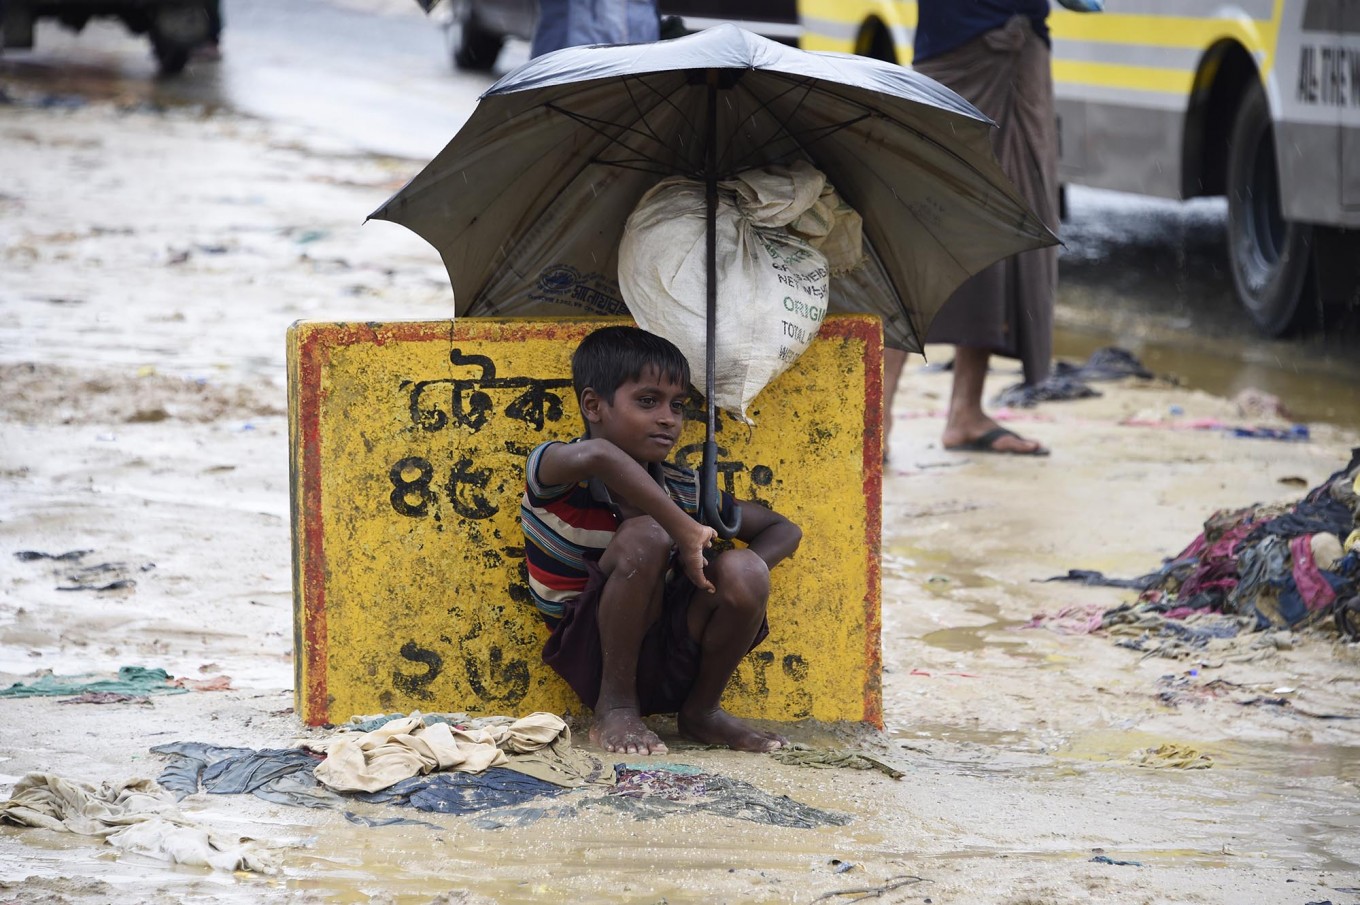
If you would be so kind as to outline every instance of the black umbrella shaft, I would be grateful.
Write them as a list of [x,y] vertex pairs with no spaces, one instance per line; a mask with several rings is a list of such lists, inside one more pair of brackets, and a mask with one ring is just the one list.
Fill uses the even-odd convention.
[[704,446],[700,485],[702,497],[701,510],[705,522],[723,538],[733,538],[740,529],[740,510],[734,510],[732,523],[728,524],[722,519],[717,479],[716,408],[714,402],[716,367],[717,268],[716,263],[717,171],[717,70],[709,70],[707,81],[708,104],[705,172],[706,198],[706,375],[705,383],[707,430]]
[[714,396],[716,376],[716,307],[717,285],[716,247],[717,183],[717,121],[715,73],[710,71],[708,88],[707,131],[705,173],[706,195],[706,367],[707,429],[710,439],[716,434],[716,412],[712,401]]

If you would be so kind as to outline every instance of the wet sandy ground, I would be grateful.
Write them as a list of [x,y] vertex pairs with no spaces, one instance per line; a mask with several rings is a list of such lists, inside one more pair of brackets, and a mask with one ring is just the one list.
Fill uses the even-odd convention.
[[[0,829],[0,896],[25,902],[788,902],[853,901],[852,889],[884,890],[878,901],[950,903],[1360,903],[1360,652],[1326,633],[1288,638],[1284,647],[1252,635],[1189,660],[1146,659],[1103,638],[1020,627],[1037,613],[1122,603],[1128,592],[1038,582],[1073,567],[1141,574],[1184,546],[1215,508],[1294,498],[1345,463],[1355,429],[1317,420],[1309,443],[1289,444],[1119,425],[1128,415],[1245,418],[1227,398],[1169,384],[1103,386],[1101,399],[1045,405],[1010,422],[1054,447],[1046,461],[946,454],[937,447],[949,377],[915,361],[899,398],[884,491],[884,732],[794,725],[795,741],[870,751],[897,762],[907,775],[780,766],[767,758],[675,746],[667,760],[698,765],[854,818],[847,826],[795,831],[696,814],[645,823],[605,813],[490,832],[435,814],[439,828],[353,826],[334,813],[293,810],[246,797],[192,796],[184,809],[214,828],[276,848],[284,866],[277,876],[223,875],[120,856],[91,840],[36,830]],[[142,664],[189,676],[230,674],[235,690],[153,698],[149,705],[61,705],[51,698],[0,701],[0,791],[35,769],[90,782],[156,775],[163,764],[146,749],[175,739],[270,748],[307,733],[291,712],[292,654],[283,332],[292,320],[445,316],[448,287],[442,269],[420,242],[388,224],[359,222],[419,165],[351,153],[341,145],[229,115],[163,114],[102,103],[71,108],[0,107],[6,173],[0,198],[0,684]],[[16,550],[71,551],[138,567],[135,589],[62,593],[59,566],[15,559]],[[1135,766],[1131,754],[1170,741],[1212,756],[1210,770]],[[1180,681],[1200,690],[1215,678],[1234,683],[1240,694],[1161,696]],[[1289,698],[1293,707],[1238,704],[1267,695]],[[992,390],[1016,379],[999,367]],[[1099,854],[1139,866],[1092,862]]]

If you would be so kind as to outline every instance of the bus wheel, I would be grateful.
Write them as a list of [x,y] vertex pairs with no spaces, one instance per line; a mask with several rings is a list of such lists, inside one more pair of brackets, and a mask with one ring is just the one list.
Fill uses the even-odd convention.
[[452,5],[451,20],[447,27],[447,38],[451,60],[455,68],[472,71],[488,71],[494,66],[504,43],[504,37],[483,28],[477,20],[470,0],[455,1]]
[[1307,327],[1317,306],[1310,302],[1312,228],[1283,218],[1273,133],[1266,96],[1260,83],[1253,81],[1238,110],[1229,147],[1227,173],[1228,201],[1228,251],[1234,285],[1238,296],[1256,326],[1268,336],[1281,336]]

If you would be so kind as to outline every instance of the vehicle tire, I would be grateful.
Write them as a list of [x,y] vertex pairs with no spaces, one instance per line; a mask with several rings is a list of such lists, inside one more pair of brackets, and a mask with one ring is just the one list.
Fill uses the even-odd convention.
[[201,0],[177,0],[156,5],[145,4],[144,22],[135,23],[125,16],[124,21],[135,34],[145,30],[151,41],[154,55],[158,62],[160,76],[173,76],[179,74],[186,66],[195,48],[208,39],[208,12]]
[[1244,96],[1233,125],[1227,163],[1228,220],[1227,229],[1230,268],[1237,296],[1258,328],[1270,337],[1282,336],[1310,325],[1317,307],[1313,297],[1311,273],[1312,227],[1283,218],[1273,132],[1265,91],[1255,80]]
[[192,48],[178,43],[158,38],[153,32],[152,39],[153,51],[158,64],[159,75],[167,77],[178,75],[185,69],[192,53]]
[[870,31],[860,41],[864,49],[858,54],[885,62],[896,64],[898,62],[893,40],[890,32],[877,21],[870,25]]
[[478,23],[470,1],[464,0],[453,4],[452,14],[447,30],[447,39],[453,66],[458,69],[477,71],[487,71],[493,67],[505,41],[505,36],[487,30]]

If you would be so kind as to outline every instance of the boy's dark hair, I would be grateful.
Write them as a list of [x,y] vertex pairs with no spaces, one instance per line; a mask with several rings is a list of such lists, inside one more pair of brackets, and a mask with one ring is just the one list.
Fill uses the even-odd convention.
[[624,382],[638,379],[647,367],[655,367],[663,377],[686,387],[690,385],[690,368],[687,360],[677,347],[666,339],[635,327],[611,326],[596,330],[585,337],[572,355],[572,373],[574,390],[579,400],[584,389],[591,388],[611,405],[616,389]]

